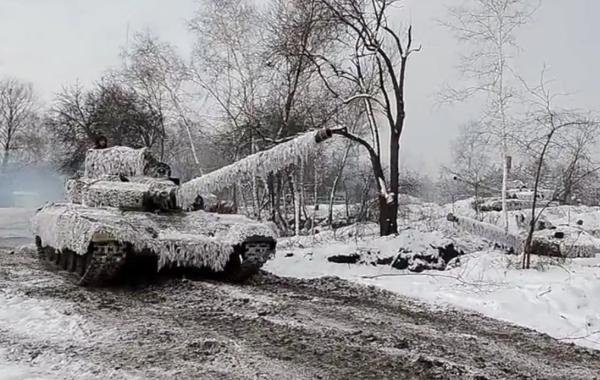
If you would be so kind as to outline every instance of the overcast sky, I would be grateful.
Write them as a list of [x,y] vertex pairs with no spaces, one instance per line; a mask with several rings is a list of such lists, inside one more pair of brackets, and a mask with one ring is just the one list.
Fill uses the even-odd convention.
[[[162,38],[178,46],[183,54],[188,51],[192,40],[184,24],[192,15],[197,6],[194,0],[0,0],[0,76],[8,75],[32,82],[42,98],[47,101],[64,85],[80,80],[84,85],[96,79],[109,67],[117,64],[119,48],[125,44],[128,30],[132,33],[138,30],[149,29]],[[478,115],[479,110],[472,104],[441,108],[436,105],[436,95],[445,83],[455,83],[460,80],[455,67],[462,47],[435,21],[444,18],[446,5],[459,3],[463,0],[406,0],[402,13],[404,20],[410,20],[414,26],[415,39],[423,45],[423,51],[414,56],[408,71],[407,98],[408,113],[403,141],[403,158],[411,165],[430,171],[450,159],[449,139],[455,138],[459,125]],[[596,18],[600,13],[600,0],[542,0],[542,5],[535,18],[519,35],[522,50],[517,67],[527,78],[536,79],[543,64],[548,65],[557,90],[571,92],[569,104],[584,109],[598,109],[600,105],[600,42],[600,26]]]

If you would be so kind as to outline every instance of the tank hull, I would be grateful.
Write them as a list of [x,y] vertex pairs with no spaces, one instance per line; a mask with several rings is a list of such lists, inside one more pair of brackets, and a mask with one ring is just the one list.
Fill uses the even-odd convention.
[[85,285],[99,285],[114,280],[127,263],[139,257],[153,257],[156,261],[158,270],[165,268],[195,268],[224,274],[233,280],[240,281],[257,272],[275,251],[275,233],[271,227],[239,215],[222,215],[202,211],[186,212],[174,212],[158,214],[140,211],[126,211],[110,207],[91,207],[71,203],[55,204],[47,204],[35,214],[32,220],[32,226],[41,260],[60,269],[68,271],[78,284]]

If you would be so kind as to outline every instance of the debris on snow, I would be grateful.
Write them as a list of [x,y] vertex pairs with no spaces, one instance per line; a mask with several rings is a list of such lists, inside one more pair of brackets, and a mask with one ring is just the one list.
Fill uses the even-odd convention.
[[464,252],[456,249],[453,243],[449,243],[444,246],[432,246],[427,251],[415,252],[401,248],[398,255],[391,264],[392,267],[402,270],[407,269],[413,272],[421,272],[425,270],[445,270],[449,263],[456,258],[465,254]]
[[338,255],[334,255],[327,258],[328,261],[330,262],[344,264],[354,264],[358,263],[361,258],[360,254],[354,253],[353,254],[345,255],[342,254]]

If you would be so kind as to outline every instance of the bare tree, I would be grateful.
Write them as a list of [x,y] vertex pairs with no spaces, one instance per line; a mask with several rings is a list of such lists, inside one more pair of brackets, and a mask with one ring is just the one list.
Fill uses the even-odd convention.
[[561,183],[561,187],[558,198],[561,203],[566,204],[573,202],[575,194],[581,195],[582,192],[581,187],[586,180],[600,170],[600,162],[598,162],[594,154],[593,149],[598,147],[598,135],[600,126],[596,123],[590,123],[581,125],[576,128],[570,128],[562,140],[561,147],[560,161],[553,165],[558,169],[556,175],[559,179]]
[[260,36],[257,11],[250,1],[230,1],[204,0],[198,12],[190,22],[190,27],[196,38],[191,67],[192,81],[202,89],[202,96],[206,95],[208,106],[210,110],[209,121],[214,121],[217,127],[221,127],[224,120],[240,138],[248,142],[253,139],[246,130],[251,130],[254,137],[261,137],[261,132],[258,127],[257,114],[264,96],[261,86],[263,67],[259,44]]
[[445,100],[462,100],[474,94],[481,93],[487,94],[490,111],[487,122],[500,142],[503,166],[501,198],[503,211],[504,227],[508,231],[508,216],[506,204],[506,194],[511,158],[511,145],[509,139],[511,122],[508,113],[514,93],[509,81],[512,55],[516,49],[516,31],[528,22],[536,8],[530,0],[469,0],[460,6],[449,8],[451,21],[444,24],[455,33],[458,39],[471,45],[471,51],[463,57],[461,68],[464,75],[473,80],[474,85],[459,89],[445,89],[444,94]]
[[321,92],[322,88],[321,83],[314,80],[318,78],[316,67],[311,63],[310,55],[320,54],[332,46],[332,42],[328,34],[332,31],[332,27],[328,24],[320,22],[322,6],[317,0],[273,0],[270,5],[269,10],[265,18],[266,31],[263,41],[266,59],[266,63],[277,82],[272,88],[277,95],[275,102],[278,106],[281,122],[275,129],[277,139],[299,132],[297,126],[290,125],[294,117],[301,118],[306,125],[300,126],[301,129],[314,128],[324,124],[333,116],[332,110],[325,109],[332,104],[325,100],[326,95]]
[[[597,127],[598,122],[585,115],[555,106],[557,95],[548,88],[548,84],[544,77],[543,71],[539,84],[534,87],[528,86],[524,81],[522,82],[529,96],[531,109],[523,123],[529,127],[523,129],[523,134],[517,141],[525,142],[525,148],[535,159],[535,166],[533,194],[530,222],[524,248],[522,266],[525,270],[529,268],[534,233],[536,224],[549,202],[544,205],[541,210],[537,211],[539,190],[547,158],[554,150],[559,155],[564,148],[566,136],[576,130],[583,131],[588,130],[592,125]],[[555,196],[551,200],[556,198],[559,191],[558,187],[554,192]]]
[[453,143],[451,148],[453,158],[451,164],[443,167],[443,173],[446,178],[452,185],[453,196],[462,198],[474,196],[477,205],[481,196],[491,196],[500,188],[501,184],[496,181],[500,168],[496,166],[490,156],[490,145],[491,137],[481,125],[480,122],[473,121],[466,124],[461,127],[458,136]]
[[[400,137],[403,131],[405,115],[404,90],[408,57],[420,48],[413,46],[412,29],[408,28],[405,35],[394,30],[387,20],[389,10],[400,1],[331,0],[272,1],[269,15],[261,17],[249,2],[205,0],[203,9],[190,24],[199,37],[195,57],[201,65],[195,64],[194,78],[218,106],[240,140],[236,147],[236,159],[242,147],[263,148],[286,139],[297,132],[316,127],[333,126],[332,131],[364,147],[368,152],[379,193],[380,233],[386,235],[397,232]],[[335,115],[358,105],[364,110],[364,124],[355,131],[350,124],[335,125]],[[383,163],[382,134],[389,134],[389,165]],[[303,169],[299,168],[294,191],[303,191]],[[369,131],[366,139],[359,131],[363,129]],[[259,21],[264,19],[266,28],[261,28]],[[294,198],[301,203],[301,192]],[[268,178],[266,188],[273,189]],[[389,166],[389,176],[383,169]],[[297,205],[296,212],[303,207]]]
[[[322,33],[314,32],[316,24],[312,22],[313,10],[309,3],[277,1],[269,2],[265,12],[260,12],[251,1],[225,1],[205,0],[201,9],[190,24],[197,37],[193,63],[193,80],[207,95],[207,101],[217,134],[229,136],[221,139],[231,142],[223,148],[232,161],[251,153],[268,148],[306,130],[323,126],[332,115],[331,108],[332,102],[324,101],[330,95],[323,91],[317,76],[315,68],[303,51],[321,46]],[[265,179],[253,179],[253,204],[259,218],[262,207],[258,207],[261,189],[268,195],[271,220],[282,222],[280,203],[281,191],[291,188],[297,206],[296,219],[300,219],[299,213],[303,208],[304,174],[300,164],[290,176],[270,175]],[[284,183],[293,178],[297,183],[288,187]]]
[[16,137],[32,120],[35,104],[32,85],[13,78],[8,78],[0,81],[0,146],[2,150],[2,158],[0,164],[0,174],[5,171],[10,158],[11,150]]
[[100,82],[92,89],[87,91],[77,84],[70,87],[66,87],[58,94],[48,113],[47,125],[49,131],[56,143],[57,149],[62,147],[63,157],[58,157],[58,164],[62,170],[71,171],[77,170],[83,161],[87,149],[92,146],[95,139],[101,135],[107,137],[111,145],[123,145],[135,147],[153,147],[162,135],[159,121],[160,117],[139,98],[136,93],[116,82]]
[[[316,18],[319,22],[336,25],[335,29],[330,27],[330,36],[335,43],[331,48],[321,54],[308,51],[304,52],[315,66],[326,87],[336,99],[341,99],[340,109],[356,102],[362,105],[366,115],[366,126],[369,132],[366,138],[349,130],[346,126],[334,129],[333,133],[346,137],[366,149],[369,155],[378,191],[380,235],[387,235],[397,233],[399,176],[399,147],[406,114],[404,90],[409,56],[421,48],[413,46],[412,27],[408,28],[404,34],[393,29],[388,20],[388,12],[399,2],[395,0],[376,1],[358,0],[319,0],[321,11]],[[382,151],[382,131],[384,127],[389,135],[389,175],[385,175]]]
[[177,53],[174,47],[148,32],[134,34],[132,43],[122,50],[123,65],[118,71],[113,73],[113,79],[117,80],[127,86],[138,95],[148,108],[158,115],[158,119],[162,133],[160,141],[160,154],[162,159],[165,153],[165,141],[168,136],[168,129],[174,125],[181,125],[186,133],[194,162],[198,171],[202,173],[198,154],[193,135],[196,126],[191,117],[191,112],[184,99],[186,95],[184,89],[190,77],[189,70]]

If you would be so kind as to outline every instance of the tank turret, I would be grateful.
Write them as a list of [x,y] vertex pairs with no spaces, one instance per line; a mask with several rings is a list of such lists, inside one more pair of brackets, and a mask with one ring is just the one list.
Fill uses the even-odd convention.
[[69,180],[66,184],[65,194],[68,202],[91,207],[115,207],[123,210],[156,211],[173,211],[178,209],[177,202],[177,180],[170,178],[171,171],[169,166],[155,159],[147,148],[139,149],[118,146],[110,148],[89,150],[84,163],[85,170],[83,177]]

